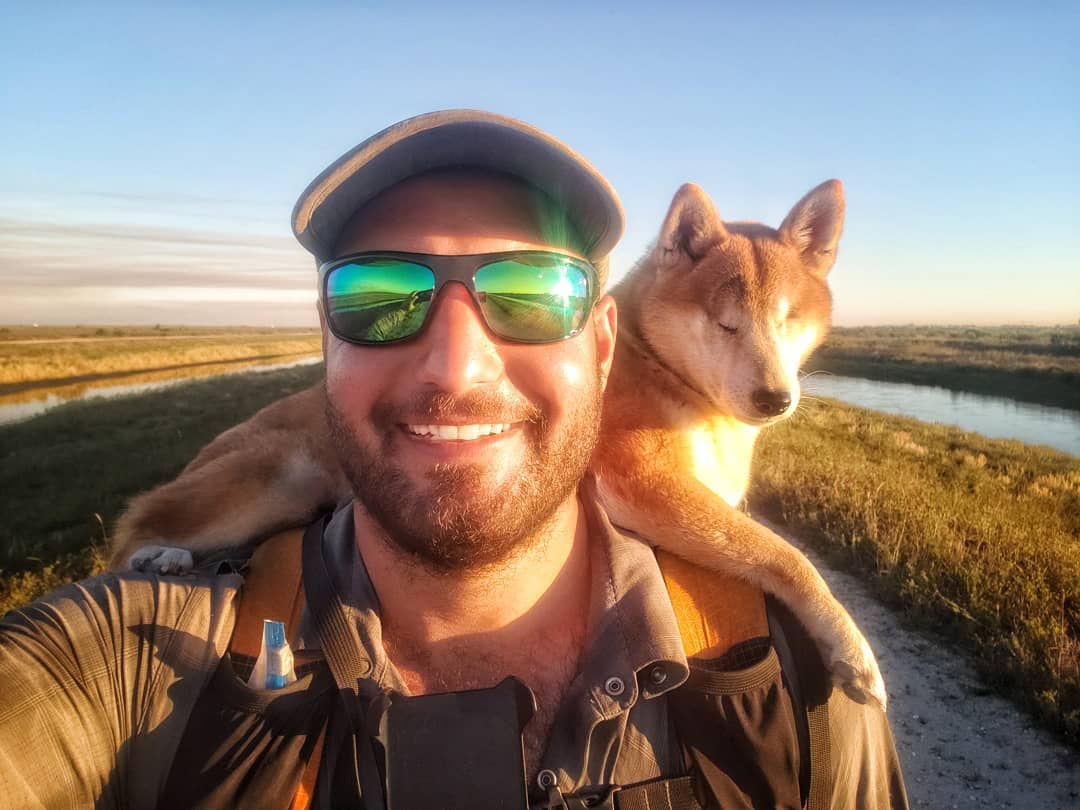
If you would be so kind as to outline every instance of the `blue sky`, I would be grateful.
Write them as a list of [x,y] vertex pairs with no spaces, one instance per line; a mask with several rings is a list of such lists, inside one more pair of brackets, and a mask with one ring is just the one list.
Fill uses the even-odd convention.
[[516,4],[236,3],[75,4],[61,13],[51,4],[0,4],[0,323],[119,323],[314,324],[313,263],[292,241],[288,221],[293,201],[310,179],[336,156],[389,123],[427,110],[462,106],[486,108],[525,119],[561,138],[590,158],[618,188],[627,209],[628,231],[612,260],[615,276],[629,268],[654,237],[675,188],[691,179],[709,191],[723,217],[777,224],[802,193],[831,176],[844,180],[849,214],[832,278],[838,323],[1077,323],[1080,307],[1080,9],[1075,3],[898,4],[895,11],[875,4],[579,3]]

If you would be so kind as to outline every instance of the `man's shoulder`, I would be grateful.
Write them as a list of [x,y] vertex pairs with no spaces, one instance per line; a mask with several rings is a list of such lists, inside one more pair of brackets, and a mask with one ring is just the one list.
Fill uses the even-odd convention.
[[73,637],[84,637],[88,632],[107,633],[107,628],[164,627],[190,627],[192,632],[199,631],[215,636],[231,621],[234,601],[243,579],[237,574],[170,576],[133,572],[110,572],[68,584],[35,601],[9,612],[0,623],[5,630],[33,627],[52,630]]

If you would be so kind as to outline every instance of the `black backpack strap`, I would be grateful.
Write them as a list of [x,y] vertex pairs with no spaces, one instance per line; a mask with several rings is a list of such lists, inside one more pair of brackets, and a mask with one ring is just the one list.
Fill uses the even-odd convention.
[[806,810],[824,810],[830,806],[834,788],[831,761],[831,745],[828,716],[828,697],[831,690],[831,681],[816,647],[792,613],[771,595],[766,595],[766,607],[772,644],[777,654],[792,703],[800,753],[800,791]]
[[579,794],[564,795],[556,786],[549,787],[546,797],[530,805],[530,810],[703,810],[697,797],[696,776],[692,775],[655,780],[625,787],[611,786],[603,790],[586,790]]
[[308,526],[303,539],[303,584],[308,607],[312,614],[322,650],[338,688],[353,733],[351,740],[344,741],[346,751],[352,750],[349,758],[350,781],[363,788],[364,807],[377,808],[385,806],[380,777],[370,736],[367,731],[364,713],[365,701],[361,700],[361,682],[372,672],[373,664],[365,655],[363,646],[341,597],[326,567],[322,549],[323,533],[332,515],[327,515]]
[[303,573],[304,593],[316,627],[323,653],[339,689],[357,699],[348,701],[352,723],[355,731],[362,733],[365,727],[359,699],[361,681],[372,672],[372,663],[364,654],[364,649],[355,628],[348,618],[348,612],[327,570],[322,552],[322,536],[330,516],[325,516],[311,524],[303,535]]

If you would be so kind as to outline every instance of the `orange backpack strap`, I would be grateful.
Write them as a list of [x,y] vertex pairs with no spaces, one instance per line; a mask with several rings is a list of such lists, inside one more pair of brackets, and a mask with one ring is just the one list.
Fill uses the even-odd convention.
[[[230,653],[256,659],[261,649],[264,619],[275,619],[285,622],[288,642],[294,646],[304,605],[302,566],[302,545],[304,528],[285,531],[273,536],[259,545],[249,562],[244,581],[233,634],[229,647]],[[322,757],[325,729],[320,734],[288,810],[306,810],[311,802]]]
[[[657,549],[655,553],[676,617],[687,658],[717,659],[742,642],[763,637],[771,639],[786,677],[793,691],[792,698],[796,726],[799,731],[799,749],[804,762],[809,762],[805,786],[802,774],[799,779],[807,810],[818,810],[829,807],[832,792],[831,743],[828,732],[827,702],[817,697],[823,689],[828,693],[827,675],[811,664],[817,653],[810,648],[792,652],[789,635],[767,609],[766,596],[760,588],[745,581],[702,568],[676,556]],[[814,698],[811,706],[806,699],[808,695]]]
[[740,643],[751,639],[770,636],[764,594],[761,589],[747,582],[704,569],[681,558],[658,549],[656,555],[679,626],[685,652],[688,658],[710,659],[719,657]]
[[295,635],[304,603],[301,560],[303,529],[294,529],[272,536],[257,547],[244,574],[244,580],[235,628],[229,647],[231,653],[256,658],[261,650],[264,619],[274,619],[284,622],[289,643],[295,644]]

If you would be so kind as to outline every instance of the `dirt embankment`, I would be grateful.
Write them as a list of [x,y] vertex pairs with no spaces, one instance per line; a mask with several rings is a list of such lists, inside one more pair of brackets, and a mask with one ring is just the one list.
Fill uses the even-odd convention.
[[875,650],[889,689],[889,714],[912,806],[930,808],[1015,808],[1080,808],[1080,756],[1034,725],[1024,713],[1008,701],[988,693],[970,664],[941,642],[903,626],[899,618],[873,598],[856,577],[829,569],[822,559],[780,527],[773,526],[808,554],[840,601],[848,608]]

